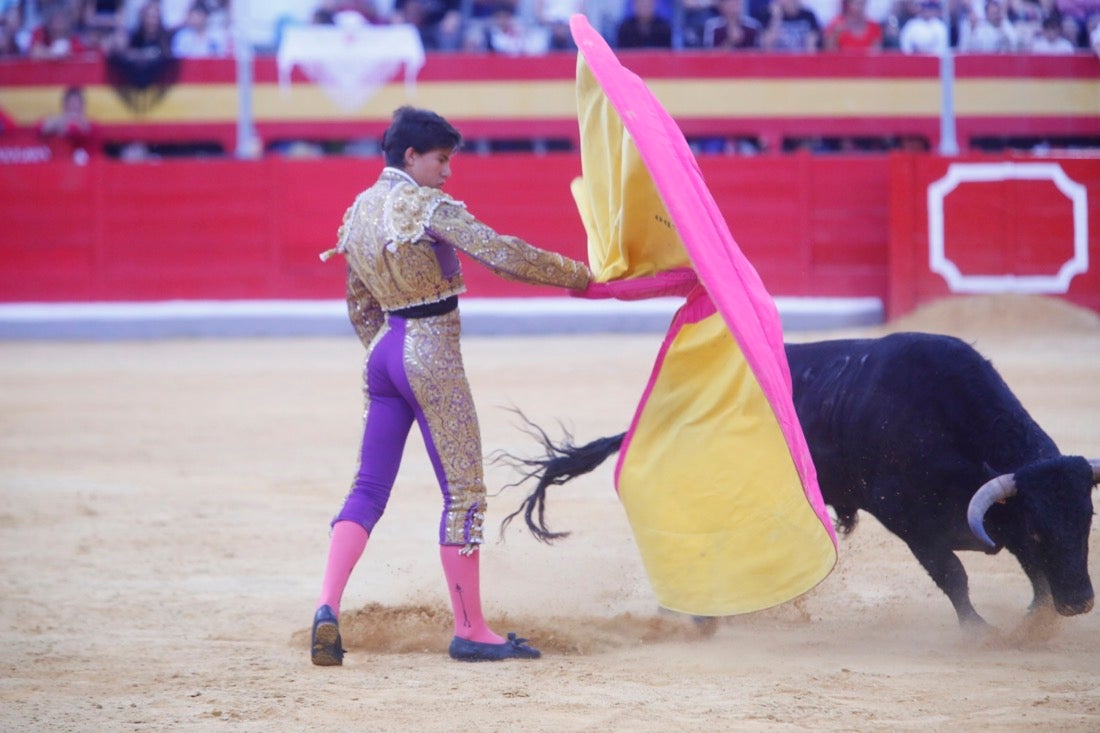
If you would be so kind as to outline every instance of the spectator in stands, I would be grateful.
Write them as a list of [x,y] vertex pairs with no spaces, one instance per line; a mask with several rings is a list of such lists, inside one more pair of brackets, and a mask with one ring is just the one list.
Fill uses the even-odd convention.
[[97,48],[105,53],[109,53],[120,29],[124,28],[123,12],[126,0],[84,0],[81,5],[80,16],[80,24],[89,45]]
[[[211,25],[219,27],[228,32],[228,18],[229,0],[160,0],[162,23],[172,32],[183,26],[192,5],[196,2],[201,2],[207,8]],[[146,0],[124,0],[122,24],[125,28],[134,28],[138,25]],[[264,0],[251,0],[248,4],[250,14],[256,13],[261,5],[269,4]],[[308,0],[282,0],[274,4],[279,5],[290,3],[313,4]]]
[[1084,25],[1078,21],[1075,17],[1068,15],[1060,14],[1061,26],[1061,34],[1076,48],[1082,45],[1083,31]]
[[1063,18],[1063,22],[1072,21],[1076,27],[1077,36],[1066,35],[1078,48],[1089,48],[1090,21],[1091,16],[1100,13],[1100,2],[1096,0],[1054,0],[1054,11]]
[[172,53],[172,33],[164,23],[160,0],[148,0],[141,8],[136,26],[129,33],[125,49],[126,54],[135,57],[169,57]]
[[[919,12],[919,6],[920,0],[893,0],[889,10],[880,23],[883,31],[883,50],[898,50],[900,46],[900,30],[910,18],[915,17]],[[869,10],[877,0],[871,0],[868,5],[868,17],[873,20],[875,16]]]
[[821,28],[816,15],[799,0],[773,0],[769,10],[769,16],[761,35],[761,48],[767,51],[798,53],[815,52],[820,48]]
[[460,49],[462,44],[461,28],[462,22],[460,0],[397,0],[394,7],[394,23],[410,23],[416,27],[426,50],[453,51]]
[[708,48],[732,50],[754,49],[759,47],[759,35],[762,29],[759,21],[746,13],[745,0],[718,0],[718,9],[719,15],[708,20],[704,25],[703,36],[704,46]]
[[[0,24],[0,58],[14,58],[24,56],[24,50],[20,46],[17,39],[17,31],[12,29],[5,21]],[[6,22],[6,13],[4,19]]]
[[883,30],[880,24],[868,18],[866,14],[867,0],[842,0],[842,13],[827,24],[824,31],[824,46],[826,50],[846,52],[864,52],[881,50],[883,43]]
[[1020,44],[1016,30],[1005,14],[1001,0],[986,0],[984,18],[974,16],[966,19],[960,33],[959,51],[965,53],[1013,53],[1019,50]]
[[19,57],[23,55],[22,49],[20,49],[15,36],[6,25],[0,24],[0,58],[8,58]]
[[704,37],[706,22],[720,15],[720,11],[718,7],[719,0],[682,0],[683,7],[682,36],[681,40],[683,48],[698,48],[706,46]]
[[[230,15],[230,0],[194,0],[197,2],[201,2],[207,10],[208,14],[208,22],[211,27],[217,29],[228,38],[231,36]],[[232,48],[231,42],[229,47]]]
[[1062,35],[1062,26],[1061,19],[1056,16],[1049,16],[1043,20],[1040,33],[1031,40],[1029,51],[1034,54],[1047,54],[1051,55],[1072,54],[1076,52],[1075,46]]
[[1086,27],[1089,33],[1089,48],[1100,58],[1100,10],[1089,16]]
[[512,8],[501,6],[485,25],[486,49],[491,52],[510,56],[539,55],[546,53],[549,45],[549,29],[537,26],[531,26],[518,17]]
[[69,87],[63,92],[60,113],[42,120],[38,126],[38,132],[43,141],[48,145],[54,158],[82,163],[87,161],[90,156],[97,155],[100,151],[97,128],[86,115],[84,91],[79,87]]
[[489,50],[488,45],[488,37],[493,19],[501,10],[509,11],[514,15],[518,12],[518,0],[462,0],[461,5],[463,15],[462,32],[462,49],[467,51],[480,52]]
[[28,55],[34,59],[56,59],[89,52],[95,50],[87,46],[76,31],[76,20],[72,6],[66,3],[61,3],[51,7],[44,15],[44,22],[32,31]]
[[31,44],[31,31],[25,26],[22,5],[16,2],[8,6],[3,12],[2,21],[0,21],[0,57],[15,57],[27,55]]
[[1015,29],[1021,50],[1027,51],[1030,47],[1032,39],[1040,33],[1044,14],[1043,9],[1039,3],[1033,0],[1009,0],[1007,14]]
[[123,30],[123,40],[112,45],[112,51],[117,53],[134,61],[147,61],[147,59],[166,58],[172,56],[172,33],[164,23],[160,0],[146,0],[138,14],[138,21],[129,31]]
[[229,51],[228,39],[221,29],[211,26],[209,20],[209,11],[201,1],[192,4],[184,25],[173,34],[171,44],[172,54],[178,58],[198,58],[219,57],[227,55]]
[[470,0],[469,5],[470,19],[478,23],[487,23],[499,10],[504,9],[510,10],[514,13],[518,13],[518,0]]
[[615,46],[622,49],[639,48],[672,48],[671,25],[667,19],[656,13],[656,0],[634,0],[632,12],[624,18],[617,28]]
[[931,54],[940,55],[947,52],[949,45],[949,30],[941,15],[942,10],[939,0],[921,0],[919,13],[905,22],[901,29],[899,39],[899,47],[902,52],[909,54]]

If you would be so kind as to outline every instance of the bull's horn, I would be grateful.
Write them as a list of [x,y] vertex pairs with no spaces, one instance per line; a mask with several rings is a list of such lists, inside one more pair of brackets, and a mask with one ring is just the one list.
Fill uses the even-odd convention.
[[1096,483],[1100,482],[1100,459],[1089,459],[1089,462],[1092,468],[1093,474],[1093,482]]
[[996,544],[990,539],[984,528],[984,516],[992,504],[1015,495],[1017,491],[1014,479],[1012,474],[1005,474],[993,478],[977,490],[970,501],[967,513],[968,523],[973,534],[992,548]]

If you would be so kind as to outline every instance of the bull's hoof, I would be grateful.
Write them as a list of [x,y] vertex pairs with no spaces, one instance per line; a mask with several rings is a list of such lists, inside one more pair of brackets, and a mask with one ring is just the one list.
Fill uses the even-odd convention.
[[1056,605],[1057,612],[1063,616],[1071,616],[1083,614],[1091,612],[1094,606],[1094,598],[1089,598],[1085,600],[1077,603],[1062,603]]

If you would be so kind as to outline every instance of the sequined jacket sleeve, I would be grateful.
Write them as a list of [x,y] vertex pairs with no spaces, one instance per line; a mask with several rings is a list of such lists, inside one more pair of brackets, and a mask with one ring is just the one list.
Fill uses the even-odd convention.
[[530,245],[517,238],[501,235],[468,213],[464,204],[438,189],[418,186],[401,171],[386,168],[376,183],[361,193],[347,210],[338,233],[337,247],[322,254],[323,260],[338,252],[345,255],[354,277],[349,274],[348,295],[349,314],[359,336],[367,344],[380,327],[385,312],[436,302],[465,293],[465,284],[456,250],[461,250],[503,277],[524,282],[582,290],[588,285],[590,274],[586,264]]
[[438,241],[443,241],[463,251],[504,278],[539,285],[549,285],[578,290],[584,289],[589,284],[590,272],[585,264],[562,255],[535,247],[516,237],[499,234],[469,213],[462,204],[447,197],[435,208],[427,225],[427,234]]
[[349,319],[358,337],[364,346],[369,348],[373,339],[384,323],[384,314],[379,303],[349,264],[347,271],[347,279],[346,296]]

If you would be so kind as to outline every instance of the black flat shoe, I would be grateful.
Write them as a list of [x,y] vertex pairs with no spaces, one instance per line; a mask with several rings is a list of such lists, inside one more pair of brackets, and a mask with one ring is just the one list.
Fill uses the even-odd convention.
[[313,622],[311,637],[311,657],[313,665],[324,666],[341,666],[345,650],[342,646],[337,619],[331,608],[327,605],[323,605],[317,610]]
[[454,659],[464,661],[497,661],[513,658],[535,659],[541,656],[540,651],[528,645],[526,639],[518,638],[515,633],[510,632],[506,641],[498,644],[471,641],[454,636],[449,649],[449,654]]

